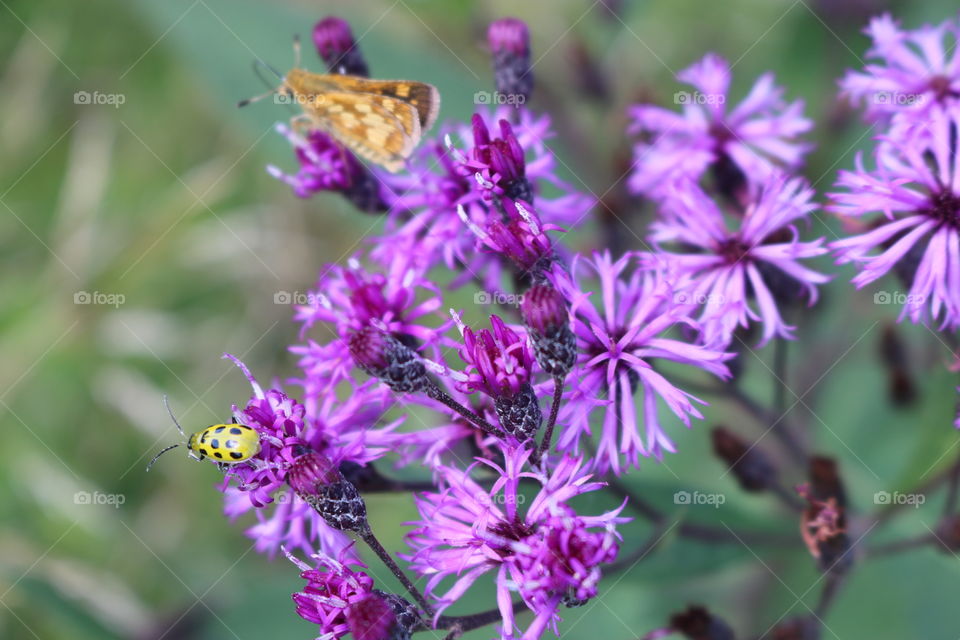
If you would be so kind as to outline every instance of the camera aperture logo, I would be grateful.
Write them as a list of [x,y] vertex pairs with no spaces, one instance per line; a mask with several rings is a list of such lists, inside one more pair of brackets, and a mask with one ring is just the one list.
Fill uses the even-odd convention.
[[73,98],[74,104],[81,105],[109,105],[118,108],[126,102],[126,98],[125,94],[119,93],[106,93],[98,91],[89,92],[81,90],[75,92]]
[[124,494],[114,494],[97,491],[92,492],[84,491],[79,491],[75,493],[73,498],[74,504],[81,505],[104,505],[111,506],[117,509],[124,504],[126,499]]
[[683,490],[675,492],[673,499],[675,505],[703,505],[712,506],[717,509],[726,502],[726,498],[724,494],[720,493],[705,493],[698,491],[689,492]]
[[96,291],[91,292],[85,291],[74,292],[73,299],[75,305],[105,305],[117,308],[125,303],[125,295],[118,293],[111,293]]

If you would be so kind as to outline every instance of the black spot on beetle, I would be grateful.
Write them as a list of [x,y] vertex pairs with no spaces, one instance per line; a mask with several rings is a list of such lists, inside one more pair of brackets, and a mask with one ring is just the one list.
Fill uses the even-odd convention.
[[243,456],[242,452],[233,451],[229,453],[231,457],[238,460],[242,458]]
[[222,458],[223,456],[221,452],[219,451],[215,451],[213,455],[217,458]]
[[223,432],[225,428],[224,426],[220,426],[214,431],[218,434]]
[[242,430],[240,428],[234,427],[230,429],[230,434],[235,435],[240,435],[242,434]]
[[211,448],[216,449],[220,448],[219,440],[217,439],[213,439],[211,443]]
[[232,440],[229,440],[225,441],[224,446],[225,448],[230,449],[236,449],[238,446],[238,441],[230,439]]
[[201,455],[205,456],[209,455],[208,451],[205,448],[201,448],[200,451]]

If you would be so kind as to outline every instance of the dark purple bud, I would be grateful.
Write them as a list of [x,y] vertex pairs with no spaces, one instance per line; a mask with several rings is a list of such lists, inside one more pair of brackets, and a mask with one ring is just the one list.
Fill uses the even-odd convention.
[[842,509],[846,507],[847,501],[844,487],[839,475],[836,461],[831,458],[820,456],[813,456],[810,462],[809,472],[811,491],[813,497],[822,501],[832,498],[836,500],[837,505]]
[[887,370],[889,395],[894,405],[905,406],[912,403],[916,400],[917,392],[909,367],[908,350],[902,338],[893,324],[888,324],[884,328],[880,341],[880,356]]
[[712,441],[715,454],[727,464],[743,489],[750,492],[760,492],[768,489],[776,482],[777,476],[776,469],[765,453],[758,448],[749,446],[746,441],[724,427],[718,426],[712,430]]
[[763,637],[762,640],[820,640],[821,636],[820,629],[820,624],[818,620],[812,616],[798,616],[785,620],[778,624]]
[[523,21],[513,18],[504,18],[492,22],[488,30],[488,40],[492,53],[496,89],[501,94],[513,100],[508,100],[508,104],[521,104],[529,98],[533,88],[533,76],[530,64],[530,38],[527,26]]
[[397,624],[410,633],[426,629],[419,610],[410,602],[400,595],[385,592],[374,588],[373,592],[383,598],[391,607],[396,618]]
[[348,22],[337,17],[329,16],[319,21],[315,26],[313,32],[313,40],[319,54],[326,64],[331,73],[361,76],[367,77],[369,73],[366,63],[355,42]]
[[954,554],[960,551],[960,514],[945,517],[939,524],[936,531],[936,539],[943,544],[936,545],[940,550]]
[[572,368],[576,360],[576,338],[569,326],[569,316],[567,304],[562,295],[553,287],[547,284],[533,285],[524,295],[521,305],[521,314],[532,340],[538,364],[544,371],[553,376],[566,376]]
[[311,452],[296,459],[288,473],[288,482],[300,498],[309,504],[332,528],[360,532],[367,529],[366,510],[365,503],[356,488],[342,476],[336,465],[327,457],[315,452]]
[[415,392],[423,389],[430,385],[425,366],[414,351],[389,334],[370,325],[350,336],[348,344],[352,356],[357,365],[371,376],[378,378],[395,391],[401,393]]
[[512,435],[522,442],[533,439],[539,429],[542,422],[542,413],[533,388],[529,383],[524,383],[518,392],[512,395],[500,395],[495,398],[495,409],[501,426],[508,434]]
[[687,610],[671,617],[670,624],[673,629],[691,640],[734,640],[735,637],[732,630],[723,620],[712,614],[705,608],[701,606],[690,606]]
[[350,604],[346,610],[345,615],[350,632],[355,640],[404,640],[410,638],[410,633],[398,625],[393,609],[390,604],[383,597],[376,593],[370,593],[361,599]]

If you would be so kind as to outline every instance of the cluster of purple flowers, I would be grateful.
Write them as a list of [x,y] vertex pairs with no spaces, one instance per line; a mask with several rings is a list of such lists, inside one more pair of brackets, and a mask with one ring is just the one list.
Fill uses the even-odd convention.
[[[708,55],[677,76],[693,90],[675,93],[680,112],[644,104],[630,109],[637,138],[630,188],[656,208],[645,251],[578,255],[561,242],[598,203],[557,177],[549,116],[524,106],[502,106],[473,114],[470,122],[442,125],[396,174],[365,166],[320,130],[302,136],[277,127],[294,146],[299,169],[292,175],[268,169],[302,198],[333,191],[383,218],[380,232],[343,265],[324,266],[306,303],[294,310],[301,334],[296,401],[278,386],[265,391],[236,359],[253,387],[253,397],[234,415],[263,434],[263,448],[251,461],[231,467],[223,486],[230,518],[252,510],[258,521],[248,532],[262,553],[286,552],[308,583],[294,598],[299,615],[317,624],[324,640],[352,632],[358,640],[400,638],[447,620],[441,615],[487,573],[495,574],[501,637],[532,640],[557,627],[562,607],[582,604],[598,594],[603,567],[617,560],[622,507],[596,515],[581,515],[576,496],[603,488],[602,479],[675,451],[661,408],[689,427],[705,402],[682,388],[661,365],[672,363],[727,381],[740,342],[793,339],[788,313],[799,298],[813,304],[828,277],[809,264],[833,248],[839,261],[859,264],[859,287],[894,269],[913,284],[904,313],[917,322],[930,317],[953,329],[960,323],[960,175],[955,171],[960,54],[947,59],[942,40],[957,37],[957,22],[909,33],[884,16],[870,24],[875,63],[844,78],[843,91],[868,105],[868,118],[886,130],[876,150],[876,169],[842,172],[831,207],[861,233],[826,246],[823,238],[806,238],[816,206],[812,187],[797,173],[811,145],[800,137],[812,128],[800,101],[787,102],[771,74],[762,75],[736,107],[727,107],[732,68],[717,55]],[[430,488],[414,497],[420,516],[408,534],[409,552],[399,555],[426,583],[426,597],[408,585],[418,604],[375,589],[347,533],[354,532],[378,550],[366,519],[363,492],[403,486],[372,466],[386,456],[395,466],[427,468]],[[528,28],[507,18],[490,26],[498,92],[527,97],[532,87]],[[331,72],[367,73],[347,23],[330,17],[316,26],[314,41]],[[469,284],[479,300],[499,304],[485,326],[471,325],[441,297]],[[520,630],[517,618],[521,606],[533,612],[533,621]],[[294,558],[291,550],[317,559],[313,568]]]
[[845,95],[865,106],[865,115],[879,135],[870,161],[858,154],[854,171],[841,171],[829,209],[842,218],[851,236],[832,243],[840,262],[854,263],[860,271],[852,282],[861,288],[893,270],[908,289],[901,316],[917,323],[936,324],[940,329],[955,330],[960,324],[960,172],[956,164],[956,143],[960,113],[960,52],[956,51],[960,29],[960,18],[952,18],[939,25],[905,31],[888,14],[872,20],[866,31],[874,43],[868,53],[871,62],[861,71],[849,71],[840,84]]

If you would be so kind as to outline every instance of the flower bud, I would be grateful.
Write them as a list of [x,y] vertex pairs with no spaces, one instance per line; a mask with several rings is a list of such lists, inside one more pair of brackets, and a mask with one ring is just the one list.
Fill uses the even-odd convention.
[[332,527],[336,529],[360,532],[367,529],[366,510],[365,503],[356,488],[342,476],[336,465],[327,457],[315,452],[311,452],[296,459],[288,473],[288,482],[300,498],[309,504]]
[[705,608],[701,606],[690,606],[687,610],[672,616],[670,622],[673,629],[691,640],[734,640],[734,635],[732,630],[723,620],[712,614]]
[[777,473],[776,469],[765,453],[757,447],[751,447],[738,436],[724,427],[719,426],[714,428],[711,435],[715,454],[726,463],[742,488],[749,492],[759,492],[769,489],[775,482],[777,478]]
[[529,98],[533,88],[533,76],[530,63],[530,38],[527,26],[523,21],[513,18],[502,18],[491,23],[488,30],[488,40],[492,53],[496,89],[499,93],[513,98],[510,104],[521,104]]
[[410,633],[398,625],[392,606],[381,596],[375,592],[352,604],[346,610],[347,625],[354,640],[405,640],[410,638]]
[[378,378],[396,392],[405,393],[420,391],[430,385],[425,366],[414,351],[389,334],[371,326],[367,326],[349,337],[348,345],[352,356],[357,365],[371,376]]
[[553,376],[566,376],[572,368],[576,360],[576,339],[569,327],[569,317],[566,302],[560,293],[550,285],[538,284],[530,288],[524,295],[521,305],[521,313],[533,343],[537,362],[544,371]]
[[335,73],[368,77],[369,73],[366,63],[355,42],[348,22],[340,18],[329,16],[319,21],[315,26],[313,32],[313,40],[319,54],[326,64],[331,73]]

